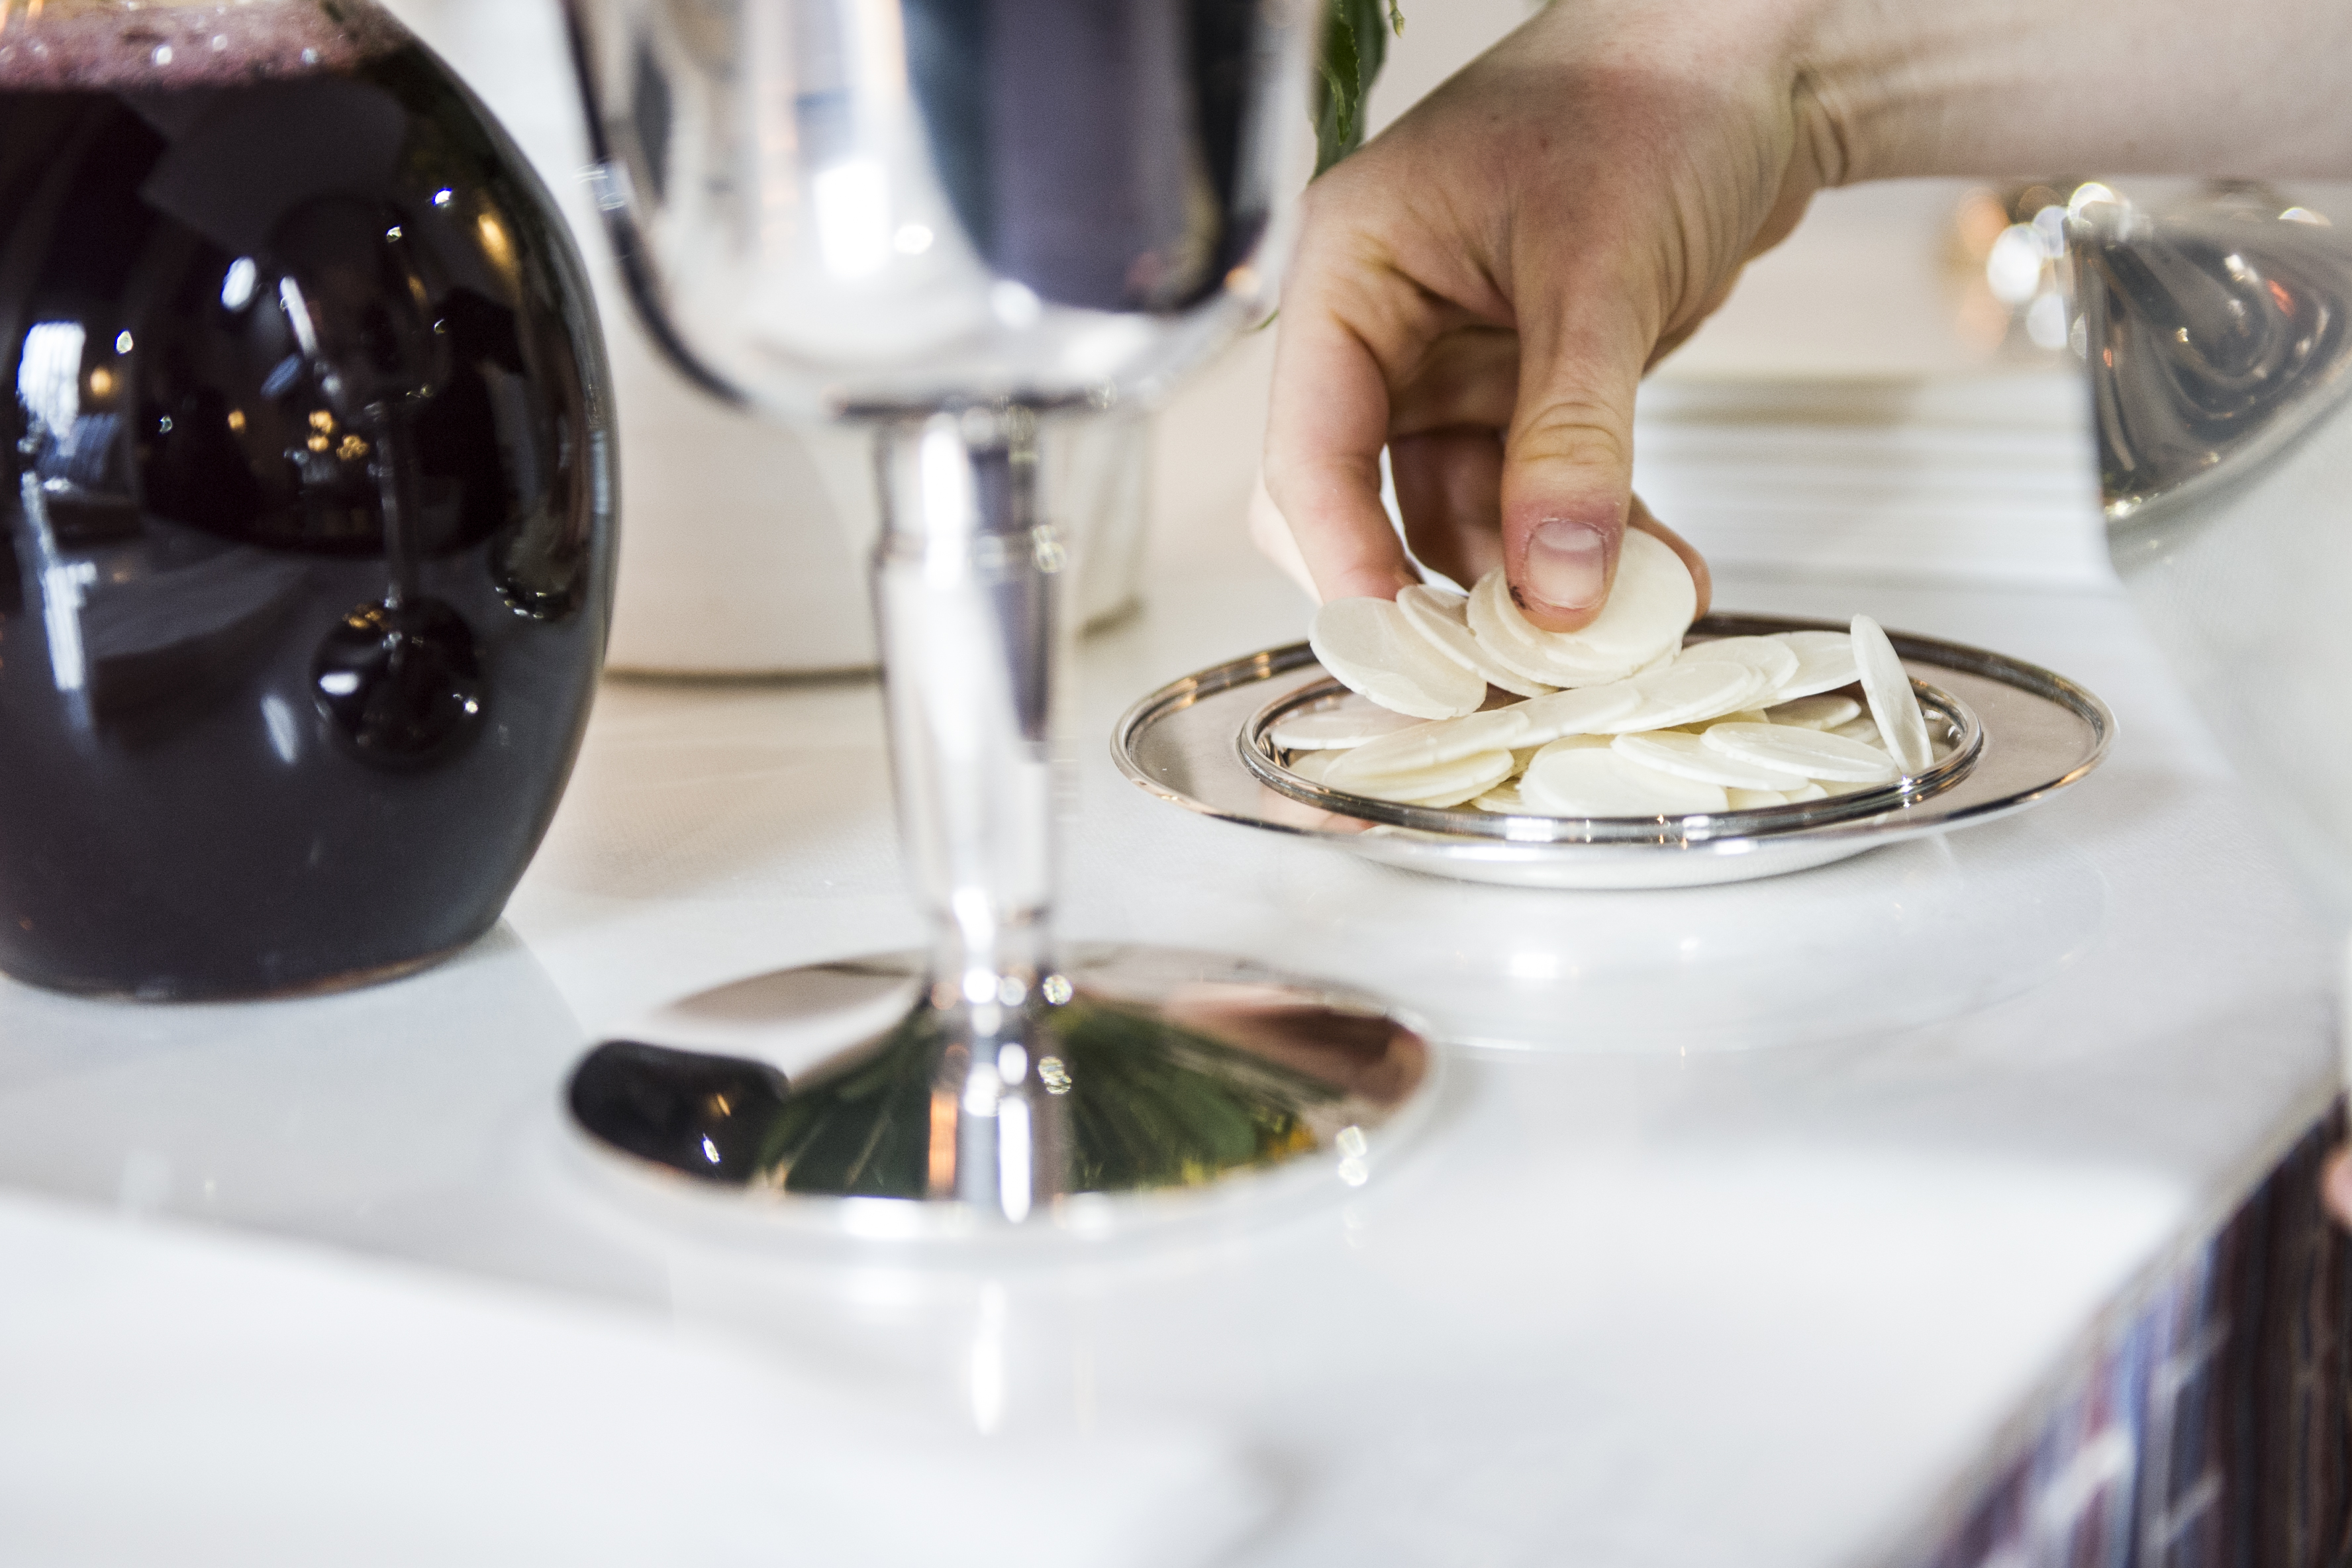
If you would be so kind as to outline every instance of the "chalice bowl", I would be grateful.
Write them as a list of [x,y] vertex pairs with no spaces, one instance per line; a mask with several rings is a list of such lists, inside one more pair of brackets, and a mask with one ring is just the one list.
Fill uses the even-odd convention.
[[928,951],[795,968],[739,984],[713,1007],[841,1047],[803,1072],[651,1038],[607,1041],[583,1061],[569,1089],[572,1116],[595,1142],[645,1163],[873,1232],[1002,1234],[1004,1221],[1083,1229],[1309,1183],[1361,1183],[1376,1143],[1425,1089],[1423,1040],[1371,997],[1244,961],[1161,948],[1060,944],[1054,931],[1057,601],[1080,539],[1059,526],[1037,455],[1066,423],[1149,405],[1268,309],[1309,126],[1306,86],[1318,10],[1307,0],[567,0],[604,209],[635,299],[666,349],[701,383],[778,417],[863,423],[876,429],[884,524],[872,570],[901,840],[930,939]]

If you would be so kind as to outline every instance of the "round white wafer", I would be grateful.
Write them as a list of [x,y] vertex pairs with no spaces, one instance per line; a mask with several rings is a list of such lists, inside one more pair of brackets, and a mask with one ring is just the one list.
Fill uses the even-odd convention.
[[1828,654],[1850,651],[1850,633],[1826,629],[1802,629],[1769,634],[1774,639],[1785,642],[1800,652],[1801,657],[1809,653]]
[[1637,708],[1621,718],[1592,726],[1591,733],[1617,733],[1669,728],[1738,710],[1757,693],[1761,678],[1757,670],[1738,663],[1704,663],[1686,665],[1679,662],[1627,682],[1641,698]]
[[1612,749],[1619,755],[1642,765],[1667,773],[1738,790],[1783,793],[1802,787],[1809,780],[1806,773],[1760,765],[1706,746],[1702,737],[1681,731],[1624,733],[1615,738]]
[[1419,584],[1401,590],[1396,602],[1409,623],[1440,652],[1492,684],[1523,697],[1536,697],[1556,689],[1552,684],[1531,679],[1495,657],[1494,653],[1473,634],[1466,620],[1466,597]]
[[1549,634],[1574,646],[1576,661],[1597,663],[1621,662],[1631,668],[1649,661],[1663,648],[1676,647],[1696,615],[1696,588],[1686,565],[1673,549],[1651,533],[1629,528],[1622,537],[1616,574],[1606,603],[1592,623],[1576,634]]
[[1690,643],[1682,649],[1677,663],[1711,662],[1738,662],[1759,670],[1767,679],[1762,690],[1775,692],[1797,673],[1801,665],[1798,652],[1784,641],[1766,637],[1737,637]]
[[1475,809],[1499,814],[1526,814],[1535,811],[1521,796],[1517,779],[1508,779],[1470,801]]
[[1828,732],[1777,725],[1726,724],[1710,728],[1701,738],[1703,743],[1725,754],[1818,781],[1836,781],[1867,784],[1892,782],[1897,772],[1891,759],[1876,748]]
[[1630,534],[1610,598],[1591,625],[1575,634],[1542,631],[1525,617],[1499,573],[1493,574],[1488,603],[1496,635],[1529,650],[1549,667],[1582,679],[1612,671],[1621,675],[1676,652],[1696,611],[1696,589],[1678,556],[1648,534]]
[[1631,674],[1633,662],[1588,658],[1566,639],[1533,627],[1511,602],[1505,574],[1497,569],[1481,579],[1473,591],[1465,609],[1469,626],[1489,654],[1522,674],[1545,676],[1552,684],[1573,687],[1606,683]]
[[1266,735],[1274,744],[1286,750],[1307,751],[1349,748],[1428,721],[1386,709],[1351,691],[1335,703],[1289,714],[1269,729]]
[[1785,804],[1788,797],[1784,792],[1728,787],[1727,791],[1731,809],[1735,811],[1762,808]]
[[1862,707],[1853,699],[1839,695],[1817,695],[1801,698],[1778,704],[1766,711],[1765,721],[1816,730],[1834,730],[1858,717]]
[[1504,623],[1496,608],[1496,595],[1502,586],[1500,571],[1489,574],[1474,586],[1465,606],[1467,625],[1484,654],[1528,682],[1549,685],[1563,678],[1548,664],[1528,638],[1517,635]]
[[1426,722],[1349,750],[1324,777],[1337,787],[1357,788],[1379,779],[1417,773],[1465,757],[1500,751],[1505,752],[1531,742],[1526,702],[1480,711],[1462,718]]
[[1361,782],[1326,778],[1328,786],[1382,800],[1433,806],[1453,806],[1472,799],[1507,779],[1513,772],[1513,760],[1507,750],[1471,755],[1412,773],[1385,775]]
[[1302,751],[1292,757],[1286,765],[1290,772],[1311,782],[1321,783],[1331,767],[1344,752],[1328,749],[1317,751]]
[[1819,782],[1810,782],[1800,789],[1785,793],[1785,801],[1789,804],[1798,804],[1827,798],[1829,793]]
[[1528,728],[1517,746],[1545,743],[1566,735],[1597,733],[1601,727],[1632,714],[1643,700],[1631,680],[1558,692],[1514,706],[1528,718]]
[[1935,760],[1927,729],[1907,671],[1882,627],[1872,617],[1858,615],[1853,618],[1851,639],[1861,682],[1871,712],[1889,752],[1906,776],[1915,776],[1930,767]]
[[1518,784],[1521,797],[1541,813],[1571,816],[1654,816],[1720,812],[1729,809],[1727,795],[1722,787],[1661,773],[1626,762],[1612,750],[1562,742],[1546,748],[1529,766]]
[[1391,600],[1353,596],[1327,602],[1316,612],[1308,643],[1325,669],[1345,685],[1386,708],[1430,721],[1475,712],[1486,699],[1486,681],[1441,653],[1405,619],[1404,613]]
[[1633,673],[1637,675],[1650,673],[1675,662],[1681,652],[1679,642],[1667,647],[1651,659],[1638,666]]
[[1858,676],[1851,637],[1832,632],[1801,631],[1777,634],[1770,639],[1784,642],[1797,653],[1798,669],[1780,684],[1773,700],[1780,703],[1831,690],[1853,683]]

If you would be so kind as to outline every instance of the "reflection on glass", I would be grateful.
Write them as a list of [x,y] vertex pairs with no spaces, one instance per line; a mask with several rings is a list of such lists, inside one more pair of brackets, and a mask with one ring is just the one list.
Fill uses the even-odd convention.
[[49,0],[0,30],[0,372],[8,478],[0,499],[0,836],[52,851],[0,855],[0,969],[47,985],[158,996],[252,993],[363,977],[454,949],[488,926],[534,846],[579,739],[603,639],[610,538],[601,353],[573,255],[530,175],[447,72],[378,8],[349,0],[258,0],[234,7],[143,7],[110,0]]

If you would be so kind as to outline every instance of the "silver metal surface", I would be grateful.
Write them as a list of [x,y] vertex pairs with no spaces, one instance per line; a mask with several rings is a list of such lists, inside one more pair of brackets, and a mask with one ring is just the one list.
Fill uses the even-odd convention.
[[1235,959],[1163,949],[1075,944],[1034,995],[1009,1008],[986,1051],[960,1032],[955,1010],[929,1006],[927,954],[911,952],[787,970],[731,984],[666,1007],[591,1054],[575,1071],[568,1096],[575,1124],[635,1172],[674,1177],[677,1190],[806,1230],[876,1239],[1001,1235],[998,1217],[1086,1236],[1108,1236],[1291,1195],[1336,1194],[1363,1184],[1425,1096],[1432,1064],[1423,1039],[1373,998]]
[[1311,143],[1305,86],[1318,10],[1308,0],[567,0],[578,66],[590,103],[597,191],[635,296],[668,349],[709,386],[772,408],[820,418],[985,401],[1097,407],[1160,393],[1273,303],[1289,190]]
[[[1068,549],[1038,490],[1040,424],[1146,404],[1271,303],[1286,183],[1307,144],[1306,68],[1317,10],[1311,0],[570,0],[567,9],[595,149],[599,195],[638,305],[667,350],[706,386],[773,413],[876,424],[884,521],[873,574],[899,816],[915,891],[931,927],[930,964],[898,1018],[787,1094],[719,1072],[790,1131],[760,1180],[792,1197],[923,1200],[1021,1223],[1076,1196],[1213,1180],[1320,1148],[1301,1128],[1243,1150],[1233,1116],[1269,1118],[1266,1062],[1210,1029],[1187,1022],[1181,995],[1110,1003],[1076,993],[1052,933],[1055,827],[1053,737]],[[1292,1048],[1337,1051],[1363,1032],[1363,1010],[1310,1007],[1292,983],[1270,981]],[[605,1051],[587,1063],[652,1092],[692,1065]],[[901,1164],[877,1188],[876,1149],[904,1137],[930,1151],[927,1175]],[[1148,1159],[1103,1153],[1111,1125],[1151,1128]],[[1167,1096],[1224,1111],[1188,1118]],[[574,1095],[583,1126],[614,1136]]]
[[2352,238],[2305,210],[2242,188],[2177,212],[2156,216],[2119,202],[2085,205],[2071,226],[2073,269],[2095,411],[2110,556],[2137,608],[2276,829],[2298,870],[2340,921],[2352,921],[2352,729],[2347,719],[2352,660],[2352,419],[2345,418],[2352,352]]
[[[1140,700],[1122,720],[1113,738],[1114,759],[1129,778],[1156,795],[1193,811],[1253,826],[1327,839],[1360,856],[1433,874],[1519,886],[1603,889],[1685,886],[1750,879],[1827,864],[1885,844],[2005,816],[2085,776],[2103,757],[2113,735],[2114,718],[2096,697],[2063,676],[1996,654],[1907,634],[1889,634],[1919,689],[1950,698],[1955,713],[1971,713],[1981,729],[1981,749],[1955,752],[1953,771],[1932,789],[1888,792],[1875,802],[1864,795],[1857,814],[1781,808],[1682,818],[1598,819],[1501,816],[1363,802],[1350,810],[1329,810],[1273,787],[1244,760],[1255,724],[1286,695],[1304,695],[1328,679],[1304,643],[1255,654],[1181,679]],[[1709,616],[1693,628],[1695,636],[1745,636],[1795,629],[1843,629],[1831,623],[1725,614]]]

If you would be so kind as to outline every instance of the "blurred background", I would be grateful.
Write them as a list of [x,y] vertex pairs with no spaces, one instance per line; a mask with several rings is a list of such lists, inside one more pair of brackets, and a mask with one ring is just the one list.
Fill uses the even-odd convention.
[[[1945,180],[1887,183],[1824,194],[1793,237],[1749,268],[1727,309],[1652,376],[1640,410],[1636,481],[1654,510],[1733,573],[1843,573],[2083,589],[2107,584],[2084,420],[2051,234],[2036,236],[2034,212],[2063,199],[2073,179],[2027,175],[1996,188]],[[874,658],[861,560],[875,523],[866,438],[838,429],[780,433],[688,386],[658,358],[622,300],[580,171],[586,159],[556,7],[545,0],[394,0],[394,7],[460,70],[522,142],[574,223],[602,295],[621,399],[625,528],[611,664],[623,671],[747,674],[856,669]],[[1089,625],[1117,617],[1152,580],[1204,570],[1255,570],[1238,562],[1263,430],[1274,333],[1248,336],[1164,411],[1054,452],[1062,506],[1089,542],[1080,608]],[[1404,0],[1405,22],[1370,101],[1373,133],[1528,16],[1528,0]]]

